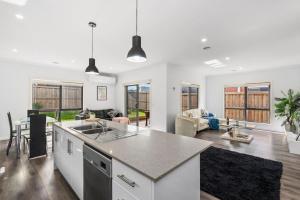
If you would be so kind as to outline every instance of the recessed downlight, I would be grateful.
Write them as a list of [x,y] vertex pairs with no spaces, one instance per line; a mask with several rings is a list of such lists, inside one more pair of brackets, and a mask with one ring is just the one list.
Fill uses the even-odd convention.
[[23,20],[24,18],[25,17],[21,14],[16,14],[15,17],[20,20]]
[[207,38],[202,38],[201,41],[203,43],[207,42]]
[[18,50],[14,48],[13,50],[12,48],[12,52],[17,53],[18,51]]
[[72,61],[71,59],[71,63],[75,63],[75,62],[74,58]]
[[229,57],[225,57],[225,60],[228,61],[232,58]]

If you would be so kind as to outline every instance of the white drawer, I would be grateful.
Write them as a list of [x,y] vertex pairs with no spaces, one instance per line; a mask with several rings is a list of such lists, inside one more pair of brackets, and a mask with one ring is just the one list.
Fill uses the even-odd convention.
[[117,182],[113,181],[113,198],[111,199],[116,200],[139,200],[135,198],[128,193],[130,192],[128,192],[121,187]]
[[113,180],[117,182],[119,184],[132,195],[137,198],[139,199],[146,200],[152,200],[152,188],[153,184],[151,180],[136,171],[129,167],[114,159],[113,158],[112,166],[112,170]]

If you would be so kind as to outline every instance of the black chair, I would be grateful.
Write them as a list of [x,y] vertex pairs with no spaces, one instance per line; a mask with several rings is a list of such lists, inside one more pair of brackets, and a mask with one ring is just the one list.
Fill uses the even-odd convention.
[[[17,135],[16,130],[13,129],[11,114],[9,111],[7,114],[9,123],[10,133],[10,137],[6,152],[7,157],[9,155],[9,151],[12,143],[12,140],[15,139],[15,143],[16,143],[15,145],[17,149],[17,142],[16,137]],[[23,130],[21,133],[21,136],[28,135],[29,133]]]
[[27,110],[27,117],[30,117],[32,115],[39,115],[39,110]]
[[32,158],[45,155],[47,154],[46,141],[46,115],[31,115],[30,118],[30,135],[28,136],[24,136],[24,138],[27,142],[28,149],[29,151],[29,158]]

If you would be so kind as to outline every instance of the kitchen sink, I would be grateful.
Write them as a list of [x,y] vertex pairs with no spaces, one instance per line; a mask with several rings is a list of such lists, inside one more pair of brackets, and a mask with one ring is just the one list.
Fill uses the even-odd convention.
[[96,124],[91,124],[89,125],[85,125],[72,127],[72,129],[79,131],[84,131],[94,129],[102,129],[102,127],[100,125]]
[[[106,128],[102,129],[104,128],[94,128],[96,129],[92,129],[84,130],[81,132],[84,134],[95,134],[99,133],[108,132],[114,130],[111,128]],[[106,130],[104,132],[104,129]]]
[[126,131],[117,129],[116,128],[108,127],[103,128],[99,125],[95,124],[90,124],[92,125],[87,125],[72,127],[70,128],[84,135],[89,138],[97,141],[98,142],[107,142],[119,139],[134,136],[138,134],[135,132]]

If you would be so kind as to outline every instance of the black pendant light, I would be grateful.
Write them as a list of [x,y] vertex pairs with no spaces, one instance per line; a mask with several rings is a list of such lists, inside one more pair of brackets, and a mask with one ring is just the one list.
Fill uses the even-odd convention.
[[129,51],[127,55],[127,60],[131,62],[145,62],[147,59],[146,55],[144,51],[141,46],[141,37],[137,35],[138,29],[138,24],[137,26],[138,20],[138,0],[136,0],[136,35],[132,37],[132,47]]
[[99,72],[95,64],[95,59],[93,58],[93,33],[95,26],[96,28],[96,23],[92,22],[88,22],[90,23],[88,24],[91,28],[92,26],[92,57],[90,58],[89,59],[89,64],[85,71],[86,73],[90,75],[99,74]]

